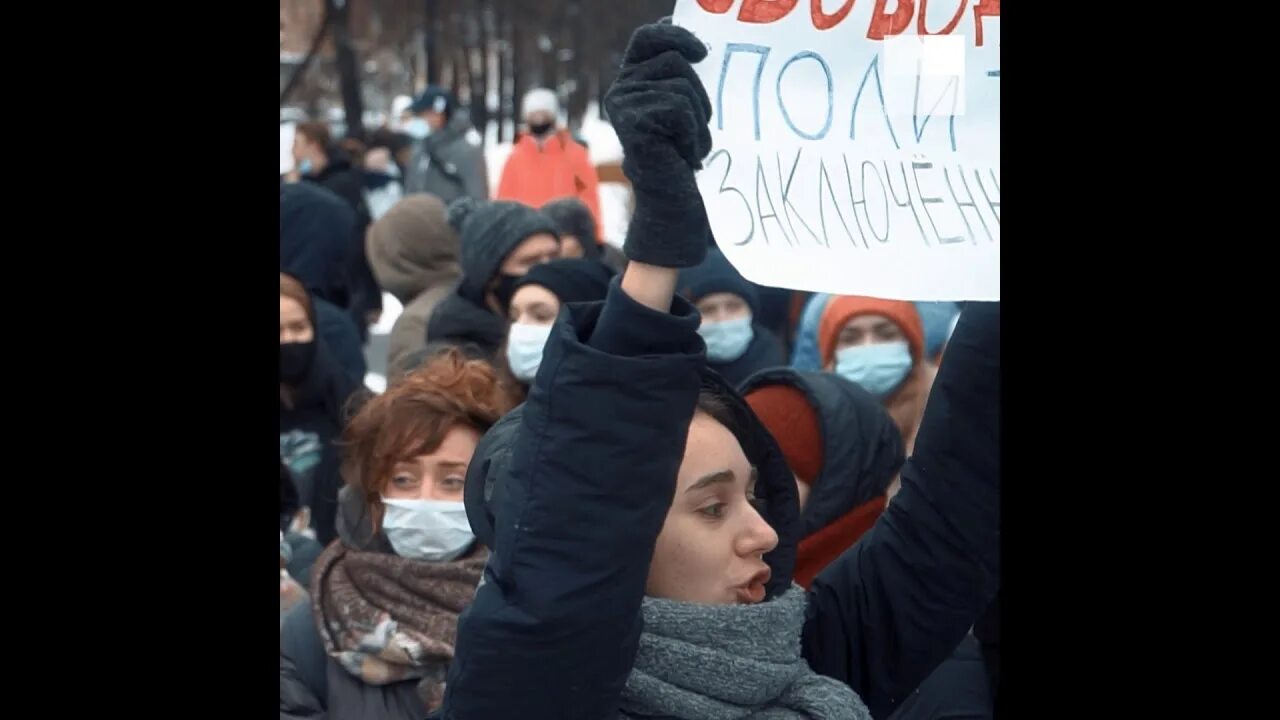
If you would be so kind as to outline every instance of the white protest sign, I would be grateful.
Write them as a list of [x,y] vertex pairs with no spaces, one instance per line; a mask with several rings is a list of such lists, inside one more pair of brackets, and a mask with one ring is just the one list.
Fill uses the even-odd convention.
[[719,247],[746,278],[767,286],[908,300],[999,300],[1000,241],[999,102],[999,0],[678,0],[672,21],[693,31],[709,48],[709,56],[695,67],[711,99],[713,149],[697,179]]

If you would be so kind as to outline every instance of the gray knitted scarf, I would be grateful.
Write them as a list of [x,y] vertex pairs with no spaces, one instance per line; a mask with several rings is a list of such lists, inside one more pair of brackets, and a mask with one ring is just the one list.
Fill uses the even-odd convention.
[[642,605],[644,627],[636,660],[623,692],[621,715],[622,719],[659,717],[690,720],[870,720],[870,714],[858,696],[843,682],[814,673],[801,655],[801,635],[807,599],[807,593],[795,584],[775,600],[751,605],[709,605],[645,598]]

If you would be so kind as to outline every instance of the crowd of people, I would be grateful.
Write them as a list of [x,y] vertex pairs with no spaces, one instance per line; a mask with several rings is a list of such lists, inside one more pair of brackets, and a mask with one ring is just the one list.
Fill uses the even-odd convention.
[[[932,303],[796,292],[759,286],[743,278],[716,247],[693,176],[708,152],[711,103],[691,67],[707,49],[682,28],[660,23],[637,29],[605,104],[625,153],[635,210],[625,238],[602,238],[598,175],[583,144],[566,128],[555,92],[537,88],[523,99],[524,126],[495,186],[491,186],[478,137],[453,94],[434,86],[394,108],[392,121],[362,142],[334,139],[325,123],[301,123],[293,146],[296,170],[281,178],[280,277],[280,717],[384,720],[534,718],[992,718],[998,710],[1000,348],[998,303]],[[364,387],[368,337],[381,316],[384,291],[404,305],[390,332],[385,391]]]

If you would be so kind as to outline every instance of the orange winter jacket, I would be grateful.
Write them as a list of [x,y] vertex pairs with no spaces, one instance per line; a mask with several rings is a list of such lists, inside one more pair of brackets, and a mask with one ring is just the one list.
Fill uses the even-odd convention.
[[539,147],[537,139],[525,133],[516,142],[502,172],[496,199],[518,201],[538,209],[549,201],[567,197],[576,197],[589,208],[598,228],[603,228],[598,191],[598,177],[589,160],[586,148],[572,139],[567,130],[561,129],[551,136]]

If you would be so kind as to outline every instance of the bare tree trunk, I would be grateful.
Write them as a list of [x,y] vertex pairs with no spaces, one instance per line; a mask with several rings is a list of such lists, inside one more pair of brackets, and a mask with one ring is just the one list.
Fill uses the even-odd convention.
[[441,63],[442,55],[438,48],[440,20],[438,0],[425,0],[424,8],[425,16],[424,26],[425,34],[426,79],[428,84],[439,84],[441,80]]
[[330,25],[332,17],[329,4],[326,3],[323,17],[320,26],[304,59],[293,72],[281,93],[280,106],[284,106],[290,96],[298,86],[319,51]]
[[363,101],[361,93],[360,71],[355,53],[351,42],[349,20],[350,5],[348,0],[326,0],[328,13],[333,16],[333,27],[336,50],[336,61],[347,129],[346,137],[364,140],[363,115]]
[[584,25],[584,15],[582,4],[576,0],[567,7],[568,45],[573,53],[571,61],[562,65],[574,81],[574,88],[567,100],[570,127],[576,130],[580,128],[591,93],[591,87],[583,59],[586,53]]
[[527,44],[523,39],[523,34],[516,26],[516,22],[512,21],[510,25],[510,39],[511,43],[510,58],[510,98],[509,113],[513,128],[512,141],[518,132],[520,105],[521,99],[524,93],[524,85],[527,81],[524,69],[524,51]]
[[486,0],[478,9],[477,44],[470,52],[474,72],[472,76],[472,101],[471,106],[472,122],[482,137],[482,143],[487,134],[487,129],[490,115],[487,102],[489,74],[488,54],[492,45],[490,28],[491,14],[490,2]]
[[506,15],[503,11],[504,4],[500,3],[495,8],[494,23],[495,35],[496,69],[495,86],[498,104],[496,110],[498,127],[497,136],[497,142],[503,143],[508,140],[506,133],[507,105],[507,89],[506,84],[510,75],[506,65],[509,53],[509,34]]
[[457,48],[455,66],[457,70],[454,80],[453,95],[461,102],[470,102],[470,79],[471,75],[468,57],[468,49],[464,46]]

